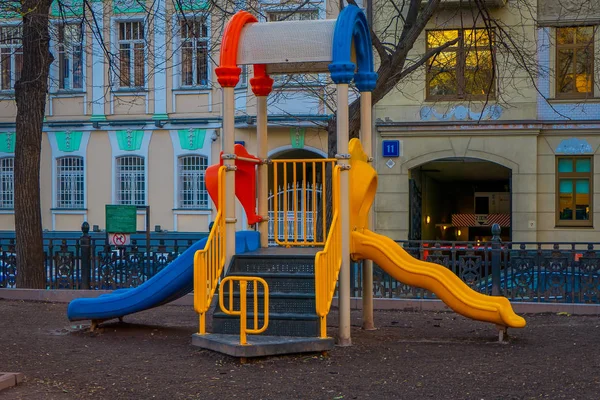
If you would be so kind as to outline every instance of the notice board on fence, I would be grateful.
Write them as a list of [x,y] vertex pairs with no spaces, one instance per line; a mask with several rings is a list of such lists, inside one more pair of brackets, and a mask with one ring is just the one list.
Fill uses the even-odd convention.
[[106,233],[136,233],[137,229],[137,207],[133,205],[105,205],[106,225]]

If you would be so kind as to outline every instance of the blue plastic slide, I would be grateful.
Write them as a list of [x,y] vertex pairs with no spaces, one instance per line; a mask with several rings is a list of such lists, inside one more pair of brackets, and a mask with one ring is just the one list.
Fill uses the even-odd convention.
[[[162,305],[175,300],[187,294],[193,290],[194,258],[195,253],[205,247],[207,237],[194,244],[167,266],[149,280],[137,288],[115,290],[113,293],[95,298],[82,298],[71,301],[68,307],[67,316],[70,321],[83,320],[105,320],[116,318]],[[260,245],[259,234],[254,231],[236,232],[236,254],[257,250]]]

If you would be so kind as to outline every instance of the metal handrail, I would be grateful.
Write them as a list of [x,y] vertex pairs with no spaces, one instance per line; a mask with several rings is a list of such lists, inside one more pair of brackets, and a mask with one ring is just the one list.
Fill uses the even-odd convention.
[[226,248],[225,193],[225,175],[228,167],[221,166],[218,171],[218,211],[204,249],[196,252],[194,258],[194,308],[199,315],[199,334],[203,336],[206,332],[206,313],[210,307],[216,288],[218,284],[218,280],[224,268],[226,256]]
[[[295,191],[290,195],[284,191],[282,205],[278,200],[273,201],[273,211],[276,216],[283,211],[283,236],[279,231],[279,223],[274,224],[274,232],[275,242],[280,246],[324,246],[327,232],[326,215],[326,185],[322,185],[321,204],[317,203],[316,196],[312,196],[312,201],[307,203],[307,184],[313,188],[317,185],[317,165],[321,165],[320,178],[321,183],[326,182],[326,167],[335,165],[337,159],[316,159],[308,160],[278,159],[273,161],[273,180],[274,184],[273,193],[279,193],[278,185],[283,185],[284,190],[288,187],[288,183],[298,183],[299,174],[302,178],[302,187],[300,191]],[[317,218],[313,218],[312,223],[313,240],[309,240],[306,236],[307,228],[307,217],[298,218],[298,212],[307,213],[308,211],[316,213],[321,212],[322,222],[319,228]],[[292,222],[292,232],[288,232],[288,218],[290,214],[295,216]],[[307,181],[307,166],[312,170],[312,181]],[[316,233],[320,227],[323,240],[318,241]],[[282,182],[279,181],[280,165]],[[303,204],[302,210],[299,210],[298,204]],[[298,227],[298,220],[302,221],[302,226]],[[298,232],[303,232],[303,235],[298,235]],[[291,168],[291,174],[287,173]]]
[[[269,321],[269,288],[267,283],[263,278],[255,277],[229,276],[221,280],[221,288],[219,291],[219,304],[222,311],[226,314],[236,316],[240,316],[240,345],[247,345],[247,334],[258,334],[262,333],[267,329]],[[253,303],[254,329],[247,329],[247,284],[249,281],[253,282],[253,289],[254,301]],[[264,298],[263,305],[263,326],[258,329],[258,283],[263,284],[263,294]],[[240,290],[240,310],[234,310],[234,298],[233,294],[234,284],[235,281],[239,282]],[[229,308],[225,307],[223,299],[224,285],[229,282]]]
[[334,167],[332,183],[333,191],[333,216],[329,233],[323,250],[317,253],[315,257],[315,279],[316,301],[316,310],[317,314],[320,318],[320,338],[327,338],[326,325],[326,317],[329,312],[335,291],[342,260],[342,236],[340,213],[340,181],[339,177],[341,166]]

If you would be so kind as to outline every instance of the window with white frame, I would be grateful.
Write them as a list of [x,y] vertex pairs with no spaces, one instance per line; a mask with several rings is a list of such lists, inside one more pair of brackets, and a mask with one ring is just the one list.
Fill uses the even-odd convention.
[[82,89],[83,85],[83,40],[82,23],[77,24],[62,24],[57,26],[57,49],[58,51],[59,89],[65,90]]
[[209,39],[206,18],[202,17],[186,17],[179,20],[180,32],[180,60],[181,86],[187,87],[202,86],[208,85],[208,47]]
[[0,209],[14,209],[14,157],[5,157],[0,159],[0,187],[1,191],[0,200]]
[[184,209],[207,209],[209,204],[209,198],[205,183],[205,172],[208,165],[208,161],[207,157],[199,155],[186,155],[178,157],[178,180],[179,202],[178,207]]
[[70,156],[56,159],[56,208],[63,208],[79,209],[84,208],[84,161],[82,157],[74,157]]
[[139,156],[122,156],[116,158],[116,203],[123,205],[146,205],[146,171],[144,158]]
[[118,73],[119,86],[122,88],[141,88],[145,86],[145,40],[144,25],[143,21],[123,21],[118,23],[118,48],[119,52]]
[[15,82],[20,78],[23,60],[22,43],[22,31],[21,26],[0,26],[0,90],[13,90]]

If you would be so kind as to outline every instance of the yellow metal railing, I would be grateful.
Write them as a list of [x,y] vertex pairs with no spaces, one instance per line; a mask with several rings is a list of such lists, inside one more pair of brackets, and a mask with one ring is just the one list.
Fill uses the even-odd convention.
[[333,173],[332,185],[333,193],[333,215],[329,233],[326,240],[324,249],[316,254],[315,259],[315,274],[316,308],[317,314],[320,318],[320,338],[327,338],[326,325],[326,317],[329,312],[335,291],[342,260],[342,246],[340,210],[340,166],[335,166]]
[[[263,332],[267,329],[269,321],[269,290],[267,282],[263,278],[254,277],[230,276],[225,278],[221,282],[221,288],[219,291],[219,304],[222,311],[229,315],[240,316],[240,345],[247,345],[247,334],[259,334]],[[247,329],[247,284],[249,281],[253,282],[253,313],[254,329]],[[263,303],[263,326],[258,329],[258,297],[258,283],[262,284],[264,300]],[[234,310],[234,283],[239,281],[239,293],[240,299],[239,306],[239,310]],[[225,307],[223,299],[224,287],[226,283],[229,283],[229,307]]]
[[206,313],[210,307],[212,299],[225,263],[226,256],[225,209],[225,176],[227,168],[223,166],[218,169],[218,211],[204,249],[196,252],[194,258],[194,309],[200,314],[199,319],[199,334],[204,335],[206,332]]
[[274,239],[277,244],[284,246],[324,246],[327,231],[326,203],[327,195],[326,175],[328,169],[332,170],[336,163],[336,159],[291,160],[272,160],[273,168],[273,188],[269,206],[272,211]]

